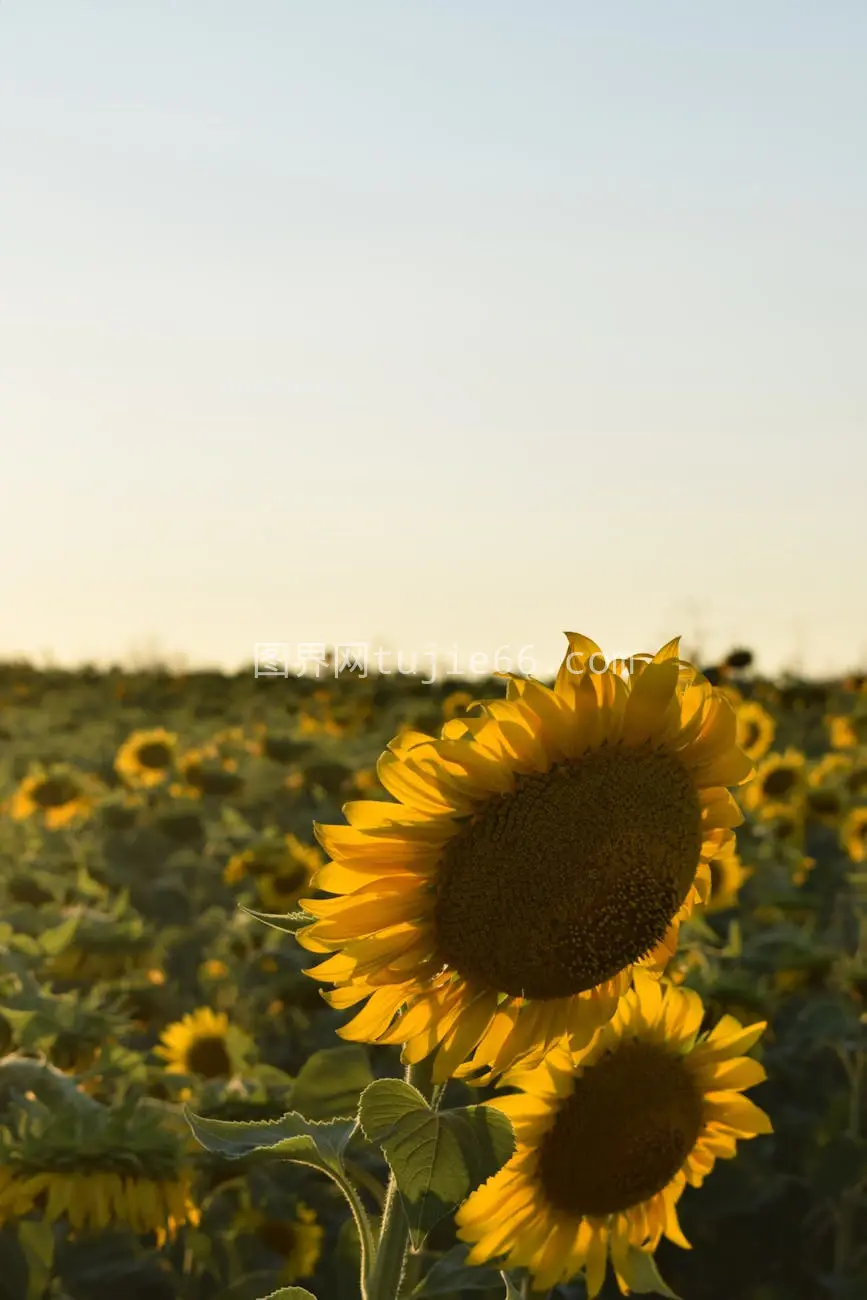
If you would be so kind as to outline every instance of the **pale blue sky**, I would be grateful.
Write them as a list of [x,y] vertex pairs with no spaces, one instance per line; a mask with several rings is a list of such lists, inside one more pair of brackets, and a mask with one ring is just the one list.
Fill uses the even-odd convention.
[[867,474],[867,5],[753,0],[720,5],[638,0],[390,0],[6,1],[0,9],[0,423],[5,450],[0,485],[0,653],[53,651],[61,660],[122,655],[154,638],[164,650],[231,665],[250,658],[254,641],[385,639],[393,646],[481,652],[532,644],[542,667],[555,661],[563,627],[587,631],[616,654],[702,631],[709,654],[745,639],[771,669],[798,656],[813,670],[847,666],[867,657],[865,478]]

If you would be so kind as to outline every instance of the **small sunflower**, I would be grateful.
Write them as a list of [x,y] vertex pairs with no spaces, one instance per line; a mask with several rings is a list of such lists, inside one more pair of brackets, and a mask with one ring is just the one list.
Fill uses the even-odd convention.
[[857,747],[859,740],[859,734],[850,715],[831,715],[826,719],[828,726],[830,743],[833,749],[838,750]]
[[235,855],[228,862],[224,871],[224,880],[231,885],[247,877],[254,879],[260,902],[267,910],[289,912],[296,906],[301,895],[309,889],[313,874],[323,865],[323,855],[316,846],[305,844],[290,833],[281,840],[263,840]]
[[133,732],[118,750],[115,760],[115,771],[130,786],[147,788],[159,785],[169,777],[175,760],[178,738],[163,727]]
[[223,755],[215,745],[207,745],[187,750],[177,761],[183,780],[179,790],[185,795],[189,789],[197,794],[218,797],[225,797],[238,792],[243,787],[243,779],[237,771],[237,760],[230,756]]
[[845,780],[845,775],[852,767],[849,757],[839,753],[829,753],[812,766],[808,774],[804,797],[804,801],[807,813],[815,820],[824,824],[835,825],[839,819],[845,806],[847,794]]
[[161,1036],[161,1046],[156,1049],[156,1054],[167,1060],[166,1072],[196,1075],[208,1079],[234,1076],[242,1070],[252,1047],[252,1041],[236,1027],[230,1025],[226,1013],[216,1013],[208,1008],[199,1008],[166,1028]]
[[596,1297],[603,1284],[609,1256],[622,1292],[638,1282],[634,1271],[639,1252],[654,1253],[663,1236],[688,1249],[675,1208],[687,1183],[698,1188],[718,1158],[734,1157],[738,1140],[773,1131],[766,1114],[741,1093],[767,1077],[761,1064],[742,1055],[760,1038],[764,1023],[746,1029],[726,1015],[709,1034],[698,1035],[705,1008],[696,992],[661,983],[641,971],[612,1019],[572,1063],[565,1048],[557,1046],[535,1070],[513,1071],[502,1079],[521,1091],[483,1103],[505,1112],[515,1129],[516,1151],[508,1163],[465,1202],[456,1215],[459,1239],[473,1243],[467,1262],[477,1264],[504,1257],[507,1268],[526,1267],[542,1292],[583,1270],[588,1297]]
[[735,713],[693,666],[679,660],[676,640],[652,656],[608,663],[592,640],[569,633],[569,650],[553,688],[509,674],[506,700],[483,701],[480,716],[449,721],[438,740],[420,733],[407,733],[379,759],[380,780],[397,802],[354,802],[344,807],[349,826],[317,826],[317,836],[332,859],[312,882],[337,898],[301,900],[317,921],[296,935],[308,951],[334,954],[307,974],[337,985],[326,999],[341,1010],[367,999],[365,1008],[338,1033],[347,1039],[403,1044],[403,1061],[417,1062],[435,1051],[434,1078],[502,1070],[521,1056],[539,1055],[566,1032],[582,1044],[611,1016],[638,962],[662,966],[674,949],[679,922],[709,894],[709,864],[742,818],[727,787],[747,780],[752,765],[735,743]]
[[770,748],[774,740],[776,725],[774,718],[758,701],[750,700],[742,703],[737,709],[737,739],[740,746],[753,762],[757,762],[763,758]]
[[867,806],[860,806],[851,810],[845,819],[841,828],[841,841],[852,860],[859,863],[867,860]]
[[804,844],[806,828],[805,810],[802,804],[775,802],[769,802],[760,806],[758,813],[761,828],[763,833],[770,836],[779,843],[802,849]]
[[791,803],[802,793],[805,777],[805,756],[800,750],[790,747],[783,753],[771,753],[758,765],[754,777],[743,793],[743,802],[749,809],[758,809],[765,803]]
[[711,885],[710,897],[705,910],[709,912],[725,910],[737,904],[740,887],[752,874],[752,868],[744,867],[733,843],[726,843],[710,863]]
[[293,1218],[275,1217],[260,1209],[252,1208],[240,1211],[235,1217],[235,1226],[256,1236],[267,1249],[280,1257],[282,1261],[279,1276],[281,1283],[291,1284],[297,1280],[312,1277],[321,1255],[324,1230],[314,1211],[303,1203],[297,1203]]
[[848,796],[853,799],[860,799],[867,796],[867,751],[862,750],[848,760],[848,767],[844,779],[845,788]]
[[11,798],[9,812],[13,820],[20,821],[34,817],[40,819],[47,829],[56,830],[79,823],[89,817],[103,792],[103,787],[97,779],[66,764],[54,764],[48,768],[36,767],[24,778]]
[[81,920],[69,944],[60,952],[52,956],[48,964],[48,973],[56,978],[83,983],[94,981],[110,981],[138,972],[147,971],[155,965],[156,956],[153,936],[148,933],[138,921],[125,922],[106,917],[88,915]]

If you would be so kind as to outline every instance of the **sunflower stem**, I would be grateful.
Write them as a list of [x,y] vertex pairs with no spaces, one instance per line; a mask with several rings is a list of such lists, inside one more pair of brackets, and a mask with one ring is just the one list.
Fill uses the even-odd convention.
[[[374,1260],[365,1294],[365,1300],[399,1300],[406,1267],[409,1243],[409,1225],[401,1201],[394,1175],[390,1172],[379,1237]],[[432,1083],[432,1057],[406,1068],[405,1081],[419,1091],[430,1105],[439,1100],[443,1089]]]

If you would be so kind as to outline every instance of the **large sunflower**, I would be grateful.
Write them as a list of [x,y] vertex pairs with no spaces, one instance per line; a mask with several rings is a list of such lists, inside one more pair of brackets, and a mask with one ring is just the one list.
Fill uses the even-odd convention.
[[742,818],[727,787],[747,780],[752,766],[736,745],[734,711],[692,666],[679,660],[677,640],[641,660],[606,662],[594,641],[569,633],[569,650],[553,687],[509,675],[506,699],[482,702],[480,716],[449,721],[438,739],[414,732],[393,743],[379,761],[380,781],[399,802],[354,802],[344,807],[349,826],[317,826],[317,836],[332,859],[312,882],[337,898],[301,900],[318,921],[298,932],[299,942],[312,952],[334,954],[308,973],[338,986],[326,996],[333,1007],[346,1008],[367,999],[367,1005],[340,1033],[344,1038],[403,1044],[403,1061],[413,1064],[437,1050],[433,1078],[502,1070],[520,1056],[540,1053],[567,1032],[582,1044],[611,1016],[637,962],[661,964],[674,949],[679,921],[709,894],[709,864]]
[[115,770],[129,785],[146,788],[159,785],[169,776],[175,761],[178,738],[163,727],[133,732],[118,750],[115,760]]
[[196,1075],[209,1079],[233,1076],[242,1069],[253,1045],[250,1039],[236,1027],[231,1025],[225,1013],[216,1013],[208,1008],[200,1008],[167,1027],[161,1036],[161,1045],[155,1052],[167,1061],[166,1072]]
[[654,1252],[663,1236],[687,1248],[675,1208],[687,1183],[699,1187],[717,1159],[735,1156],[737,1140],[772,1131],[766,1114],[740,1093],[766,1077],[762,1065],[740,1054],[754,1045],[765,1027],[762,1023],[746,1029],[726,1015],[709,1034],[699,1035],[704,1009],[698,994],[639,974],[613,1018],[572,1062],[561,1044],[535,1070],[513,1071],[502,1079],[521,1091],[484,1103],[505,1112],[515,1128],[516,1150],[510,1161],[467,1200],[457,1213],[458,1237],[473,1244],[467,1260],[473,1264],[505,1257],[507,1267],[526,1267],[542,1292],[584,1270],[588,1295],[594,1298],[602,1287],[609,1255],[622,1292],[639,1283],[635,1271],[641,1252]]

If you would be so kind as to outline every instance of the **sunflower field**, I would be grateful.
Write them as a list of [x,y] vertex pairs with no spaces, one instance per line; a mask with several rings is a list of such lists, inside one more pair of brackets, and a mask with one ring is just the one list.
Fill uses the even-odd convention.
[[862,677],[828,682],[763,679],[745,649],[702,669],[682,658],[679,645],[610,662],[592,640],[572,633],[555,681],[502,675],[485,682],[350,672],[269,679],[243,673],[38,669],[23,663],[0,665],[0,1300],[563,1300],[649,1293],[689,1300],[864,1300],[867,1295],[867,688]]

